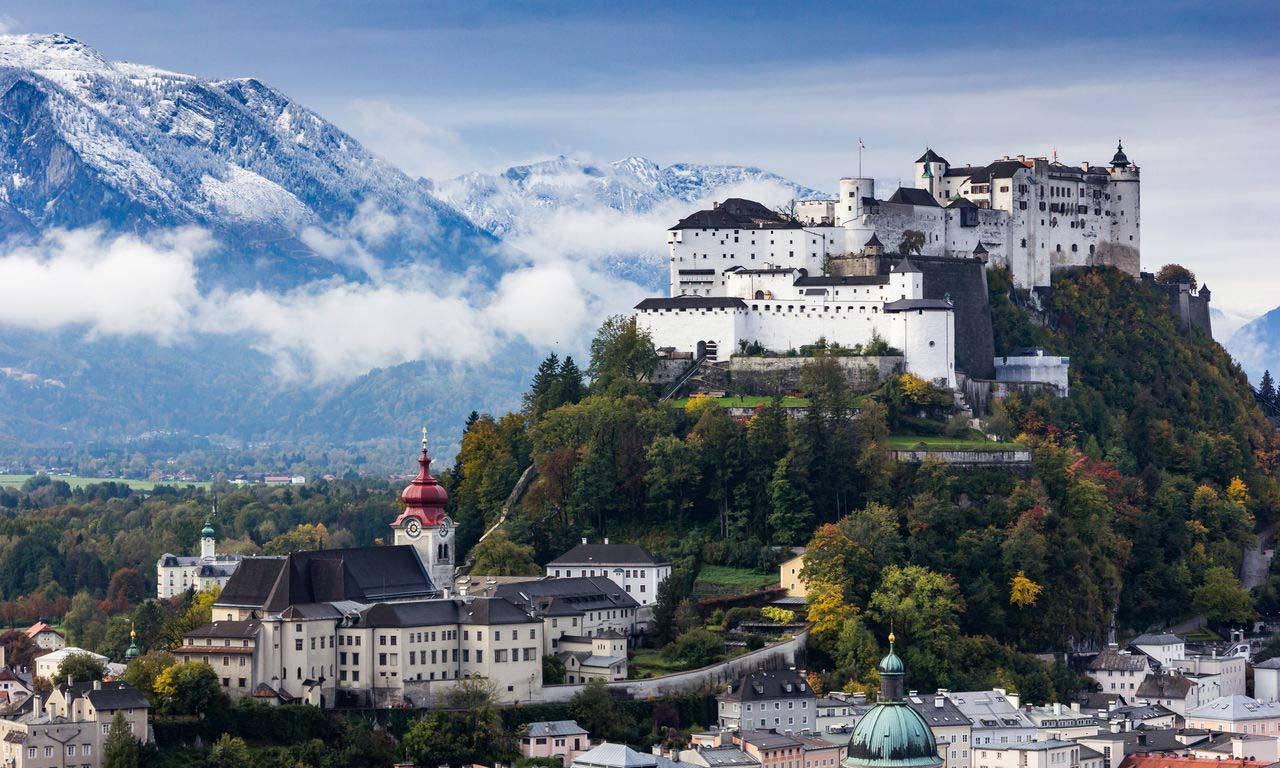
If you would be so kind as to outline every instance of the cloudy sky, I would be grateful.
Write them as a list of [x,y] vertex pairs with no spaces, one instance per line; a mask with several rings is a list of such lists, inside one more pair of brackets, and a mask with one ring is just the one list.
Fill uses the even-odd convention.
[[213,77],[255,75],[312,107],[412,174],[439,178],[475,169],[489,170],[562,153],[605,160],[640,154],[660,162],[725,162],[758,165],[822,190],[856,169],[857,137],[865,140],[864,171],[890,185],[910,174],[912,161],[929,145],[955,163],[979,163],[1007,154],[1051,154],[1069,162],[1108,160],[1119,136],[1143,172],[1144,265],[1184,262],[1212,286],[1218,307],[1254,315],[1280,304],[1280,258],[1275,249],[1280,187],[1269,177],[1280,164],[1280,4],[1273,2],[1052,3],[665,3],[203,2],[198,13],[178,2],[9,0],[0,11],[0,30],[67,33],[92,45],[107,56]]

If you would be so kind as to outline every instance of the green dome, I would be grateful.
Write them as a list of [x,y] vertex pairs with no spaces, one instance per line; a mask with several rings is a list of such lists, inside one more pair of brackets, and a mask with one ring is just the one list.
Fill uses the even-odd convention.
[[201,531],[202,538],[210,538],[214,537],[215,533],[210,521],[206,519],[203,529]]
[[880,662],[878,668],[880,674],[905,675],[905,667],[900,657],[893,651],[891,646],[890,652]]
[[[848,755],[843,762],[844,766],[855,768],[934,768],[944,763],[939,756],[936,742],[931,730],[921,715],[903,701],[877,703],[859,722],[848,743]],[[891,654],[884,662],[898,658]]]

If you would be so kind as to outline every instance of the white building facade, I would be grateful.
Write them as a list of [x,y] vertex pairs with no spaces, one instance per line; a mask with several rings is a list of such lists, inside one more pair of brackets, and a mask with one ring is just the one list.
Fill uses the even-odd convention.
[[210,519],[206,519],[200,538],[200,553],[199,557],[181,556],[166,553],[161,556],[157,564],[157,597],[163,600],[183,594],[188,590],[202,592],[224,587],[243,558],[237,554],[217,554],[215,532]]
[[674,295],[670,298],[649,298],[637,305],[636,324],[650,333],[656,347],[718,359],[726,358],[745,345],[758,344],[776,353],[797,349],[822,339],[851,348],[882,340],[902,352],[907,370],[925,379],[950,387],[955,387],[955,311],[951,301],[924,298],[924,274],[907,259],[901,259],[888,276],[812,276],[805,267],[768,267],[760,269],[735,266],[720,276],[719,296]]
[[591,544],[584,538],[579,545],[546,565],[546,576],[553,578],[584,577],[604,576],[616,583],[642,607],[656,602],[659,585],[671,574],[671,563],[659,560],[641,546],[629,544],[610,544],[607,538],[600,544]]

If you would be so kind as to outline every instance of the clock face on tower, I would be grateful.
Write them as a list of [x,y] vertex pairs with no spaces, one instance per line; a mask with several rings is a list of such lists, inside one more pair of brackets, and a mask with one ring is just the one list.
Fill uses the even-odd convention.
[[416,538],[421,535],[422,529],[421,524],[415,519],[410,519],[405,526],[405,533],[411,538]]
[[452,522],[447,516],[441,519],[438,528],[438,533],[442,539],[447,537],[451,530]]

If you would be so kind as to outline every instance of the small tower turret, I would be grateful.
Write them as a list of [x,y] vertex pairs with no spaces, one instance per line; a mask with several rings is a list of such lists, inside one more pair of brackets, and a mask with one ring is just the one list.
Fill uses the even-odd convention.
[[942,179],[949,168],[949,163],[929,147],[925,153],[915,162],[916,172],[915,184],[916,188],[926,190],[936,198],[940,198],[943,188]]
[[136,629],[132,623],[131,624],[130,640],[132,640],[125,653],[125,657],[126,663],[139,656],[141,652],[136,643]]
[[207,516],[203,527],[201,531],[201,560],[212,560],[216,558],[215,531],[211,523],[211,517]]
[[879,664],[878,669],[880,677],[880,702],[899,702],[904,700],[904,684],[905,667],[900,657],[896,655],[894,648],[895,636],[892,630],[888,636],[889,642],[889,651]]

